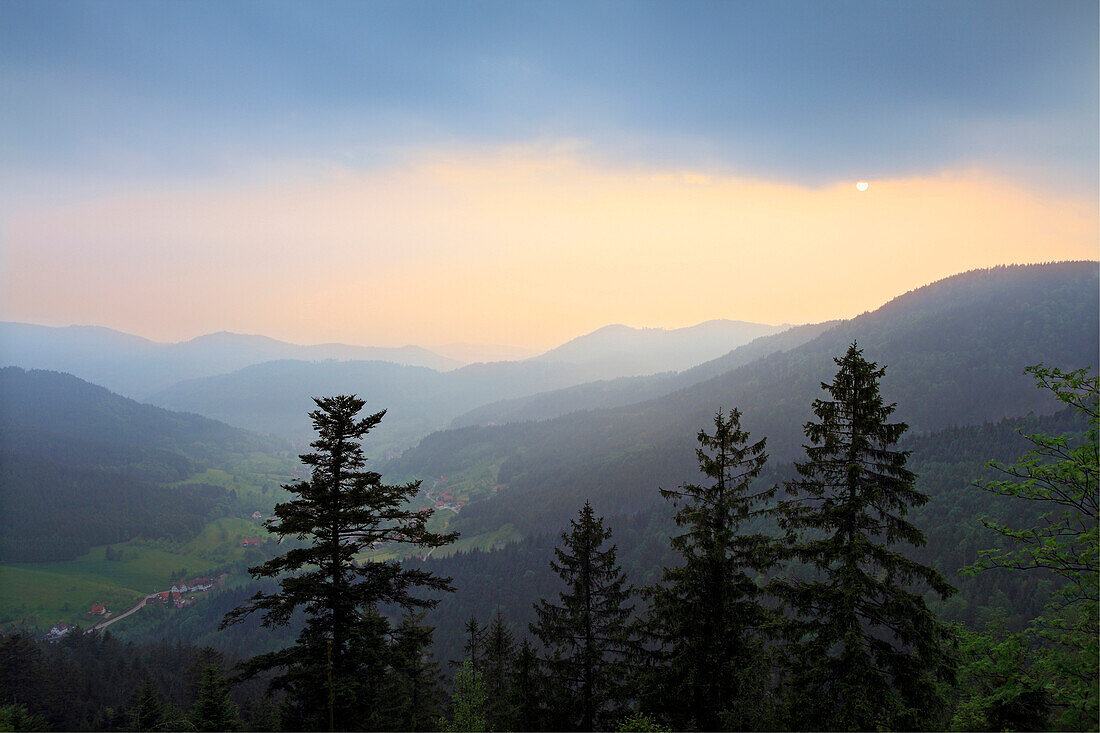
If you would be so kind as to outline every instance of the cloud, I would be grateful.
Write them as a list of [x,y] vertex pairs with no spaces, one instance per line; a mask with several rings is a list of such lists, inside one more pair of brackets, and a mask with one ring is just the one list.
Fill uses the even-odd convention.
[[76,177],[222,175],[245,160],[316,157],[355,167],[384,158],[396,147],[501,146],[536,139],[581,138],[620,163],[694,168],[771,180],[823,185],[839,177],[911,177],[970,167],[1095,195],[1098,145],[1097,5],[1085,2],[841,2],[547,3],[221,3],[187,7],[171,2],[10,4],[0,27],[0,137],[8,179],[51,171],[61,183]]

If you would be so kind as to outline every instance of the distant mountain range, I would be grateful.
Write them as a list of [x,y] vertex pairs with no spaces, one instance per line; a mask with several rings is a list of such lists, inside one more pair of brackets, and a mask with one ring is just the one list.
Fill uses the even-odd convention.
[[626,394],[616,394],[614,408],[577,411],[549,420],[457,429],[431,435],[386,468],[396,475],[428,477],[462,472],[475,463],[500,463],[499,482],[507,487],[491,499],[468,505],[456,528],[474,534],[512,523],[523,532],[559,527],[588,498],[602,515],[634,511],[653,502],[655,486],[672,486],[695,477],[694,437],[720,407],[742,409],[744,426],[754,437],[767,436],[772,459],[788,463],[801,455],[802,425],[810,416],[810,405],[837,368],[832,360],[856,340],[867,358],[887,366],[883,395],[898,404],[898,417],[920,432],[1054,410],[1050,396],[1037,390],[1023,368],[1040,362],[1069,369],[1097,365],[1100,334],[1098,266],[1096,261],[1045,265],[1000,267],[961,274],[902,295],[875,311],[836,324],[798,346],[775,352],[653,399],[652,380],[640,382],[635,402]]
[[448,358],[456,360],[464,364],[483,363],[502,361],[518,361],[537,356],[542,352],[538,350],[504,345],[457,342],[431,347],[432,351]]
[[561,389],[486,404],[454,418],[450,426],[486,425],[548,419],[576,411],[615,407],[650,399],[682,389],[773,353],[788,350],[804,343],[840,322],[830,321],[824,323],[792,327],[773,335],[761,336],[720,356],[682,371],[595,381]]
[[355,346],[336,343],[312,345],[297,345],[262,336],[219,332],[176,343],[161,343],[107,328],[91,326],[50,327],[20,323],[0,322],[0,363],[26,368],[47,369],[69,373],[130,397],[141,399],[183,380],[231,372],[253,364],[282,359],[320,360],[335,359],[378,360],[443,371],[461,366],[462,362],[446,358],[418,346],[407,346],[396,348]]
[[729,320],[712,320],[694,326],[676,329],[634,328],[619,324],[606,326],[590,333],[573,339],[532,359],[536,361],[585,365],[612,373],[616,376],[648,375],[669,371],[680,371],[718,357],[754,339],[789,329],[789,325],[778,326]]
[[[291,391],[278,394],[275,399],[301,397],[292,403],[295,408],[313,394],[330,393],[337,387],[374,397],[373,402],[393,407],[404,421],[408,402],[392,394],[406,394],[405,388],[443,400],[434,415],[408,415],[409,420],[432,429],[443,427],[457,414],[489,402],[591,381],[683,369],[727,352],[759,336],[784,328],[736,321],[711,321],[694,327],[670,330],[608,326],[533,357],[529,350],[455,343],[442,348],[462,359],[450,358],[417,346],[395,348],[358,346],[335,343],[302,346],[262,336],[219,332],[176,343],[162,343],[106,328],[90,326],[49,327],[22,323],[0,323],[0,364],[69,373],[135,399],[151,399],[178,409],[188,409],[257,430],[301,438],[301,429],[286,430],[286,419],[264,424],[246,409],[234,412],[223,406],[211,412],[205,397],[187,398],[196,387],[191,380],[227,375],[265,363],[283,363],[227,379],[241,385],[258,374],[286,376],[287,368],[301,377],[297,387],[284,379],[279,383]],[[288,362],[317,363],[331,360],[362,363],[361,367],[318,366],[311,378],[310,368]],[[425,369],[440,373],[454,370],[473,360],[461,378],[427,376]],[[417,438],[426,433],[419,428],[397,432]],[[265,420],[272,417],[267,405],[257,405]],[[462,392],[451,399],[446,393],[453,388]],[[268,403],[273,397],[268,392],[258,399]],[[203,386],[217,392],[217,381]],[[407,372],[392,368],[393,364],[409,368]],[[368,362],[392,366],[366,366]]]

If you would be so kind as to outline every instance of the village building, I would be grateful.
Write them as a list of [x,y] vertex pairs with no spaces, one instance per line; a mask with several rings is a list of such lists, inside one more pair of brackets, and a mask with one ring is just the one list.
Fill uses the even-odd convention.
[[52,643],[57,642],[72,631],[75,626],[70,624],[68,625],[61,622],[54,625],[46,635],[46,640]]

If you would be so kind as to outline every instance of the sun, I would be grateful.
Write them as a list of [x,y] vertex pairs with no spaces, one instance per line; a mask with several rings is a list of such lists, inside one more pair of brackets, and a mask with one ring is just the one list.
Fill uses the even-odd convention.
[[856,183],[856,187],[858,191],[862,192],[867,190],[870,184],[866,181],[860,181]]

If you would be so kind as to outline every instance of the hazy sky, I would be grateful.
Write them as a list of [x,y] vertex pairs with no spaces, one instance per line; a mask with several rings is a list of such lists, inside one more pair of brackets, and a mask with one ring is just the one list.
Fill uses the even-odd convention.
[[839,3],[703,2],[24,3],[0,0],[0,318],[50,324],[91,323],[170,340],[225,329],[309,342],[337,340],[384,345],[469,341],[545,348],[607,323],[675,327],[715,318],[798,323],[855,315],[904,291],[961,270],[1003,263],[1098,257],[1098,22],[1096,2]]

